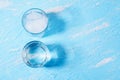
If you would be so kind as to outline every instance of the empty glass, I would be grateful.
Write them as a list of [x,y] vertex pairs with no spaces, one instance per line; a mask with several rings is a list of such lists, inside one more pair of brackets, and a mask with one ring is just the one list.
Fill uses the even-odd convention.
[[51,60],[51,55],[49,51],[49,50],[45,44],[39,41],[32,41],[28,43],[24,46],[22,54],[23,60],[28,66],[35,68],[43,66],[48,62]]

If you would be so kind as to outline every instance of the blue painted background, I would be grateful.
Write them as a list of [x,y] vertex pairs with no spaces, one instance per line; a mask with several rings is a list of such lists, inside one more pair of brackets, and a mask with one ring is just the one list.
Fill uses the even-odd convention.
[[[28,0],[0,0],[0,80],[62,80],[116,80],[120,80],[120,46],[120,0]],[[65,53],[65,59],[63,63],[58,63],[63,65],[58,66],[38,68],[31,68],[25,65],[22,59],[21,54],[23,48],[25,44],[33,40],[39,40],[43,42],[48,45],[59,45]],[[25,31],[21,24],[21,18],[25,11],[31,8],[39,8],[47,12],[47,14],[49,19],[49,23],[48,28],[45,32],[45,33],[38,35],[32,35]]]

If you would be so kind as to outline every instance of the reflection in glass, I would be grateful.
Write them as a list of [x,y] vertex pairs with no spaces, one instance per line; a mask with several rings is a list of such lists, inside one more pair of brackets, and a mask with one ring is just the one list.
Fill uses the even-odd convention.
[[22,55],[23,59],[25,63],[26,64],[31,67],[35,68],[43,66],[48,62],[50,61],[51,57],[50,53],[46,45],[45,46],[42,42],[38,41],[32,41],[28,43],[24,46],[24,47]]

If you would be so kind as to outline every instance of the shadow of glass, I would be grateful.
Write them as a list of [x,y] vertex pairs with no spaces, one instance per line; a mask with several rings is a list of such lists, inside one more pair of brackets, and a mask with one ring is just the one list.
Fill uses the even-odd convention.
[[49,13],[47,14],[49,23],[48,22],[48,27],[45,31],[43,37],[49,36],[55,34],[62,32],[65,30],[65,21],[64,20],[59,17],[61,16],[58,16],[58,14],[51,12],[53,13]]
[[65,65],[66,54],[64,49],[61,45],[55,44],[51,44],[53,45],[47,45],[51,53],[52,57],[51,56],[52,59],[47,63],[46,63],[45,67],[59,67]]

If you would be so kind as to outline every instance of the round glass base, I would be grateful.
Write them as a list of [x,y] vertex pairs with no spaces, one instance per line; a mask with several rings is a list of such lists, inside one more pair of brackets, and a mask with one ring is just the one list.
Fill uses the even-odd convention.
[[46,14],[43,10],[37,8],[33,8],[28,10],[23,14],[22,20],[22,24],[25,30],[29,32],[30,33],[37,34],[42,32],[47,28],[48,22],[48,18]]
[[51,60],[51,56],[49,50],[45,44],[39,41],[32,41],[28,43],[24,46],[22,54],[23,60],[25,63],[26,64],[31,67],[36,68],[44,66],[45,64]]

